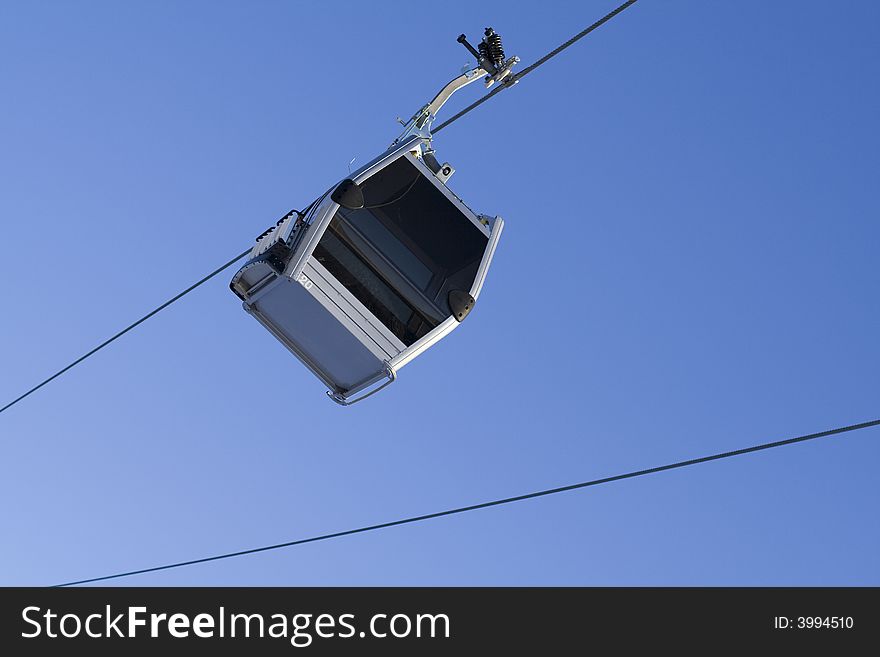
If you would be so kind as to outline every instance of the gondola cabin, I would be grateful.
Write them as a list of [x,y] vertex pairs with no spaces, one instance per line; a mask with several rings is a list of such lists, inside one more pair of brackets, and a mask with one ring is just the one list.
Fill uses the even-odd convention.
[[[456,328],[469,313],[479,295],[504,223],[501,218],[477,215],[446,187],[445,180],[451,171],[447,164],[431,169],[422,150],[425,140],[414,135],[336,186],[303,214],[292,213],[258,239],[245,265],[235,274],[230,287],[242,299],[245,308],[328,386],[332,399],[347,405],[393,381],[399,369]],[[371,392],[356,396],[371,387]]]
[[477,49],[462,34],[458,39],[477,60],[477,65],[451,80],[410,121],[390,149],[327,192],[303,212],[291,212],[258,238],[245,264],[229,284],[249,312],[329,387],[328,396],[344,406],[368,397],[395,380],[398,370],[459,326],[473,308],[482,287],[504,224],[501,218],[476,214],[446,187],[453,167],[437,162],[432,146],[431,126],[437,112],[456,91],[482,78],[489,85],[516,83],[510,72],[518,57],[505,59],[500,37],[489,27]]

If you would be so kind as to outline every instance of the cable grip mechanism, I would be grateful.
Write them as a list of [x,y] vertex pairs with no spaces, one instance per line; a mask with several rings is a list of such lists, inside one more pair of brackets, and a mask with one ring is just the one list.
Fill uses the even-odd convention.
[[[512,72],[512,67],[521,60],[515,56],[506,60],[501,37],[490,27],[485,27],[483,38],[476,49],[468,42],[466,35],[462,34],[456,39],[477,59],[479,67],[486,71],[488,75],[484,79],[487,89],[495,83],[505,81]],[[505,83],[511,83],[510,79]],[[511,81],[515,85],[515,80]]]
[[418,135],[429,142],[431,138],[431,126],[438,111],[456,91],[478,80],[482,75],[487,89],[496,83],[511,85],[516,83],[515,77],[511,77],[512,67],[521,60],[515,56],[505,59],[501,37],[492,28],[486,27],[482,40],[476,49],[471,45],[463,33],[456,39],[477,59],[477,65],[465,71],[442,88],[430,102],[425,105],[406,123],[403,133],[392,143],[392,147],[413,135]]

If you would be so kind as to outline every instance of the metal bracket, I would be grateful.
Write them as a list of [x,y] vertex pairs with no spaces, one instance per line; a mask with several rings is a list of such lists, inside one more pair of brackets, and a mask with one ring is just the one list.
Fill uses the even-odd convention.
[[336,403],[342,406],[350,406],[375,394],[391,384],[396,380],[396,373],[386,362],[385,367],[385,374],[387,378],[385,382],[366,393],[358,397],[351,398],[347,398],[340,393],[336,392],[327,391],[327,396]]
[[432,101],[424,106],[406,123],[403,133],[393,142],[392,146],[401,142],[413,135],[417,135],[427,140],[431,140],[431,126],[439,110],[455,92],[480,79],[487,71],[481,67],[477,66],[463,73],[449,82],[436,94]]
[[512,67],[516,64],[520,62],[520,57],[514,56],[506,60],[504,64],[498,68],[495,74],[485,79],[485,86],[488,88],[492,86],[495,82],[499,82],[506,86],[511,86],[517,83],[516,79],[507,77],[512,73]]

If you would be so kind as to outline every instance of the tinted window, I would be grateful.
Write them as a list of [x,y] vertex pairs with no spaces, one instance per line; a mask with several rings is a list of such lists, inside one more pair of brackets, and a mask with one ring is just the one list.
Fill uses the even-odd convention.
[[470,291],[489,238],[411,163],[403,157],[362,183],[366,208],[357,210],[339,209],[315,252],[315,257],[393,333],[408,346],[451,314],[447,300],[450,289]]
[[[371,240],[378,249],[415,283],[422,280],[425,268],[431,272],[434,285],[418,286],[425,291],[439,290],[441,280],[450,277],[473,264],[481,261],[488,239],[465,215],[410,162],[404,156],[367,180],[362,186],[366,208],[357,211],[346,210],[342,211],[346,220]],[[459,282],[463,289],[469,290],[473,282],[473,277]]]
[[342,239],[336,230],[335,218],[315,249],[314,257],[374,315],[396,336],[408,347],[437,324],[420,315]]
[[339,214],[346,219],[349,224],[355,226],[362,235],[380,250],[386,258],[414,283],[418,287],[423,290],[428,290],[435,272],[421,260],[374,215],[372,211],[355,211],[340,209]]

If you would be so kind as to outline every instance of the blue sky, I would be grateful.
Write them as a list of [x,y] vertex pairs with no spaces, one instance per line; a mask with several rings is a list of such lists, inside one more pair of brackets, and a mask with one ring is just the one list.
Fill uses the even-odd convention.
[[[435,138],[438,155],[458,168],[449,185],[476,210],[505,217],[506,229],[479,303],[462,328],[401,372],[398,383],[362,405],[343,410],[324,399],[321,384],[240,308],[223,275],[0,417],[0,584],[49,584],[330,532],[603,476],[878,417],[878,289],[880,49],[876,36],[880,8],[873,2],[642,2]],[[245,248],[281,214],[310,200],[345,173],[352,156],[361,164],[382,151],[400,130],[393,118],[410,116],[469,59],[455,37],[491,25],[503,35],[507,52],[530,63],[615,6],[590,2],[506,3],[503,8],[452,1],[427,9],[410,3],[186,2],[5,2],[0,9],[0,216],[6,296],[0,329],[0,395],[4,403]],[[880,525],[877,521],[879,432],[875,430],[406,527],[120,581],[143,585],[879,585]],[[446,117],[483,92],[475,84],[450,103]]]

